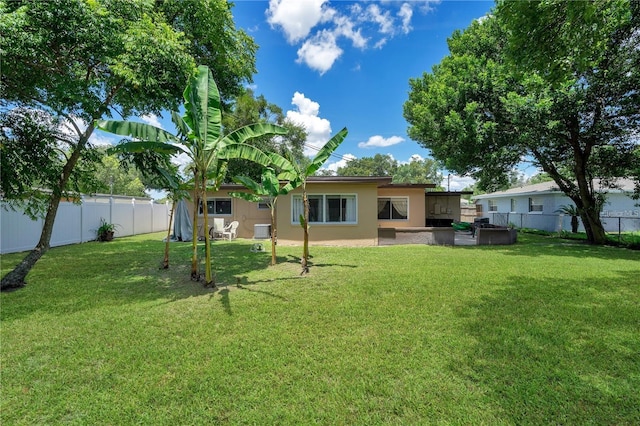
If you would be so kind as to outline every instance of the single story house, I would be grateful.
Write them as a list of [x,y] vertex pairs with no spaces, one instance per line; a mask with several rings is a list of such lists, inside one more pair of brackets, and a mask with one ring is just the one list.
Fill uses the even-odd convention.
[[[573,201],[560,190],[555,182],[550,181],[537,184],[524,186],[502,191],[473,196],[479,213],[484,217],[488,217],[491,223],[502,225],[512,224],[516,226],[550,231],[571,230],[570,217],[559,213],[559,209],[565,205],[574,205]],[[606,201],[601,214],[601,218],[606,231],[611,232],[640,230],[640,207],[637,200],[631,198],[634,188],[634,181],[630,179],[620,179],[616,182],[619,188],[607,189]],[[579,230],[584,230],[581,222]],[[599,189],[597,182],[593,184]]]
[[[440,219],[444,223],[460,219],[460,193],[441,193],[431,196],[425,190],[434,188],[435,184],[391,184],[392,177],[313,176],[307,180],[307,191],[310,207],[310,243],[326,245],[373,246],[379,245],[379,237],[381,233],[388,238],[395,238],[395,230],[425,231],[430,220]],[[223,184],[218,192],[207,192],[209,226],[213,225],[213,218],[223,218],[226,223],[238,221],[237,237],[250,239],[270,237],[270,210],[265,203],[253,203],[229,196],[229,192],[248,191],[243,186],[235,184]],[[278,197],[276,209],[277,240],[280,245],[299,245],[302,241],[302,232],[298,217],[303,212],[301,187],[288,194]],[[200,235],[203,236],[203,218],[199,217]],[[189,208],[192,216],[194,207],[192,202]]]

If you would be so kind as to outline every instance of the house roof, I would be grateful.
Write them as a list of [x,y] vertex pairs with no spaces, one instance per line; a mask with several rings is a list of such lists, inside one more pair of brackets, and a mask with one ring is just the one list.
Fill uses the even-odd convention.
[[308,183],[343,183],[358,184],[377,183],[379,187],[390,184],[392,180],[392,177],[382,176],[310,176],[307,180]]
[[[388,176],[310,176],[307,180],[308,183],[327,183],[350,184],[377,184],[378,187],[387,188],[420,188],[424,189],[429,188],[435,188],[436,185],[428,183],[422,184],[400,183],[392,184],[392,177]],[[245,187],[241,185],[233,183],[226,183],[221,185],[220,189],[225,190],[236,190]]]
[[[481,199],[528,195],[536,195],[556,193],[562,193],[557,184],[553,181],[549,181],[536,184],[523,186],[509,189],[504,191],[499,191],[491,193],[474,196],[473,199]],[[594,180],[594,186],[597,191],[604,189],[610,192],[632,192],[634,189],[635,183],[632,179],[622,178],[616,181],[617,188],[610,188],[601,187],[599,180]]]

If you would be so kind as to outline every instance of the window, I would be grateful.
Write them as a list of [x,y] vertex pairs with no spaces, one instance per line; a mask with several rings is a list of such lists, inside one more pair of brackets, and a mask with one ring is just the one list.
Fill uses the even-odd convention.
[[542,212],[543,208],[542,199],[538,197],[531,197],[533,198],[529,198],[529,212]]
[[511,212],[516,212],[517,210],[517,200],[512,198],[510,201],[511,207],[510,213]]
[[263,197],[262,201],[258,203],[257,208],[259,210],[266,210],[270,209],[268,203],[269,199],[265,197]]
[[[357,223],[356,195],[340,195],[308,194],[309,208],[309,223]],[[304,212],[302,200],[302,196],[292,196],[292,223],[298,223],[300,216]]]
[[488,211],[498,211],[498,209],[497,202],[494,200],[490,200],[492,199],[488,200]]
[[[231,198],[207,198],[207,213],[210,215],[216,214],[217,215],[232,215],[232,205]],[[203,207],[200,201],[199,214],[203,214]]]
[[408,198],[404,197],[382,197],[378,199],[378,220],[408,220]]

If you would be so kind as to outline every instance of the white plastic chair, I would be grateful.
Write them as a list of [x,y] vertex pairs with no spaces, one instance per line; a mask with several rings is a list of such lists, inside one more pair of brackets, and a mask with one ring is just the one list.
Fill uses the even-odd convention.
[[222,235],[223,239],[228,237],[229,241],[237,237],[237,229],[239,225],[239,221],[234,221],[229,224],[229,225],[225,227],[223,233],[222,231]]
[[213,221],[214,221],[213,225],[214,226],[209,229],[210,237],[213,239],[224,238],[223,233],[226,229],[224,225],[224,219],[222,218],[214,218]]

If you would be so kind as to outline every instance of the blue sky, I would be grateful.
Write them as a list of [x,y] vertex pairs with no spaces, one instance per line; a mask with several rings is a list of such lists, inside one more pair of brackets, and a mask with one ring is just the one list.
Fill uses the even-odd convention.
[[[304,125],[309,133],[307,154],[312,156],[317,148],[345,126],[349,129],[348,136],[324,167],[334,170],[350,158],[370,157],[379,154],[390,154],[400,162],[409,162],[413,155],[425,159],[431,153],[407,136],[408,125],[402,114],[403,103],[408,99],[409,80],[428,72],[448,54],[446,39],[457,29],[465,29],[474,20],[485,16],[494,5],[494,1],[353,1],[297,0],[246,1],[237,0],[232,10],[236,26],[245,30],[259,45],[257,56],[257,73],[251,86],[256,94],[281,107],[288,117]],[[450,190],[459,190],[471,183],[471,179],[451,175]],[[172,125],[168,118],[149,116],[143,120],[171,130]],[[102,139],[106,134],[95,135]]]
[[[446,39],[457,29],[465,29],[473,20],[485,16],[494,5],[492,1],[367,1],[286,0],[237,1],[232,10],[236,25],[251,35],[259,46],[257,54],[257,71],[252,87],[256,93],[264,95],[267,100],[280,106],[292,118],[306,125],[309,132],[309,145],[319,146],[345,126],[350,133],[325,166],[334,169],[349,158],[369,157],[378,154],[390,154],[399,162],[408,162],[412,156],[429,157],[431,153],[407,136],[408,124],[402,114],[403,103],[408,99],[409,80],[428,72],[448,54]],[[460,189],[473,181],[452,176],[451,189]]]

